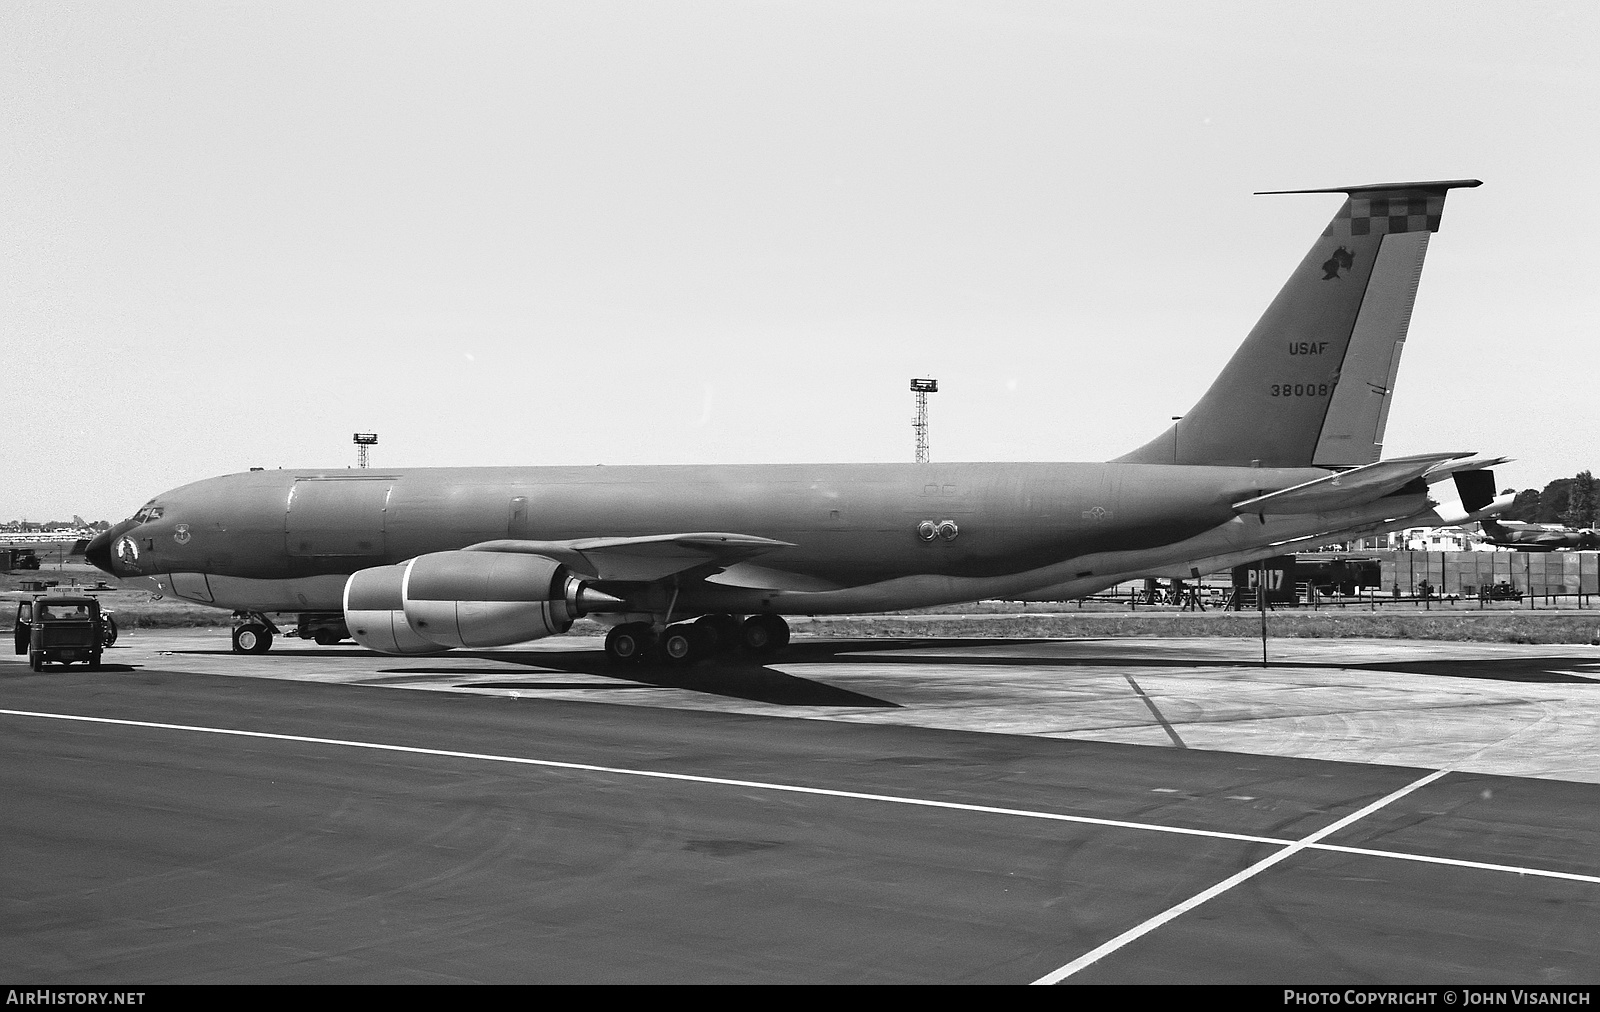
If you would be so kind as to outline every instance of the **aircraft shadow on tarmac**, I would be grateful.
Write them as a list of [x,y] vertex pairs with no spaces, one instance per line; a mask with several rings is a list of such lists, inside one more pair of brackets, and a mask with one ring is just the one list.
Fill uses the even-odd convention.
[[[549,669],[627,679],[630,683],[686,689],[777,704],[892,707],[898,705],[775,670],[762,662],[739,654],[720,656],[683,669],[659,664],[617,669],[598,651],[477,655]],[[984,647],[1013,647],[1064,641],[1033,639],[910,639],[906,640],[859,640],[791,643],[779,660],[784,663],[839,663],[879,665],[924,665],[942,660],[966,665],[1048,668],[1103,667],[1241,668],[1254,666],[1248,660],[1163,656],[1019,656],[959,654],[946,658],[928,657],[927,650]],[[1270,667],[1312,670],[1355,670],[1530,683],[1600,683],[1600,662],[1590,657],[1552,656],[1472,659],[1412,660],[1359,663],[1335,660],[1271,662]],[[470,683],[479,688],[555,688],[551,682]],[[597,688],[591,683],[564,684],[560,687]],[[458,674],[460,670],[436,669],[436,674]]]
[[[754,658],[738,653],[721,655],[684,667],[647,663],[619,668],[600,650],[455,652],[452,657],[520,665],[539,670],[613,679],[610,683],[501,678],[493,681],[461,681],[461,689],[587,690],[597,692],[653,688],[673,688],[775,705],[895,708],[900,704],[774,669],[770,664],[924,665],[941,662],[983,667],[1082,668],[1246,668],[1255,666],[1249,659],[1188,656],[1176,650],[1152,656],[1148,643],[1126,655],[1014,655],[1016,647],[1056,644],[1065,648],[1107,642],[1103,639],[835,639],[793,642],[776,658]],[[1590,657],[1546,656],[1469,659],[1425,659],[1356,663],[1335,659],[1327,661],[1269,661],[1274,669],[1353,670],[1528,683],[1600,683],[1600,662]],[[390,684],[407,678],[432,679],[514,674],[502,667],[486,668],[430,666],[378,669]],[[273,651],[272,656],[324,660],[373,658],[372,652],[355,649],[308,648]],[[930,656],[928,651],[965,650],[991,647],[996,653],[963,652],[945,657]],[[182,651],[185,654],[232,654],[226,650]]]
[[[569,673],[596,675],[627,680],[615,686],[597,686],[592,683],[553,683],[545,681],[504,681],[464,683],[462,688],[649,688],[673,688],[775,705],[889,708],[898,708],[900,704],[774,669],[761,659],[735,652],[710,658],[682,667],[650,662],[623,667],[610,663],[603,651],[496,653],[475,656]],[[782,652],[781,661],[794,663],[828,658],[812,656],[822,644],[792,644]],[[439,669],[439,673],[458,674],[459,670]],[[828,656],[838,651],[826,648]]]
[[140,666],[128,664],[104,663],[94,667],[76,663],[65,667],[54,664],[37,673],[45,676],[67,674],[77,675],[82,674],[132,673],[138,670]]
[[[453,651],[450,657],[515,664],[544,670],[617,679],[612,683],[530,680],[462,681],[457,687],[467,689],[585,690],[598,692],[633,689],[674,688],[777,705],[898,708],[899,704],[775,670],[757,659],[736,653],[710,658],[685,667],[647,663],[622,667],[610,662],[602,650],[575,651]],[[421,666],[378,669],[377,673],[388,677],[364,680],[370,684],[393,684],[408,680],[435,681],[441,676],[468,678],[475,676],[516,674],[501,667],[485,668]],[[342,658],[369,661],[377,654],[347,645],[343,648],[274,649],[267,657],[336,661]],[[812,656],[822,644],[791,644],[780,656],[784,662],[824,659]],[[234,656],[230,649],[176,650],[174,654]],[[830,643],[820,653],[830,655],[839,651]]]
[[[1269,660],[1269,667],[1281,669],[1328,670],[1358,670],[1534,683],[1600,683],[1600,662],[1591,657],[1551,656],[1468,659],[1407,660],[1376,662]],[[1221,658],[1130,653],[1123,656],[1007,656],[960,654],[947,660],[979,666],[1010,666],[1027,667],[1252,668],[1260,662],[1242,658]],[[903,650],[934,647],[1015,645],[1019,644],[1104,642],[1085,640],[995,640],[959,640],[894,641],[894,646],[886,647],[883,640],[851,642],[837,652]],[[920,665],[936,659],[924,654],[875,653],[868,655],[857,654],[844,659],[857,663],[906,664]]]
[[[651,662],[622,668],[610,662],[602,651],[583,651],[465,654],[469,656],[527,665],[543,669],[627,679],[627,683],[614,688],[675,688],[776,705],[899,708],[900,704],[777,670],[770,663],[877,663],[887,660],[926,664],[930,658],[885,658],[875,651],[927,648],[979,647],[1002,643],[1009,645],[1049,642],[1044,640],[937,639],[873,640],[792,641],[776,658],[757,659],[738,652],[716,655],[683,668]],[[612,688],[591,683],[553,683],[546,681],[463,682],[462,688],[536,689],[565,688]],[[390,669],[391,673],[460,675],[471,673],[458,668]]]

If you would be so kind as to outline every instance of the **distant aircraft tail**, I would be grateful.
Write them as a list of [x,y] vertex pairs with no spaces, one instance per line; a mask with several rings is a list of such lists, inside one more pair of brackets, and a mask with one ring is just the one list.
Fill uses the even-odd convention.
[[1379,460],[1394,384],[1430,234],[1438,229],[1447,190],[1482,185],[1479,180],[1448,180],[1271,192],[1276,193],[1345,193],[1347,200],[1199,403],[1162,435],[1116,460],[1124,462],[1278,467],[1363,465]]

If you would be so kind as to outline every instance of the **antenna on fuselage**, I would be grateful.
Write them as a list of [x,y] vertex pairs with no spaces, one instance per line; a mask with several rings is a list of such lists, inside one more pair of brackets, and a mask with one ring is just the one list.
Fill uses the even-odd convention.
[[353,433],[353,441],[357,448],[358,462],[358,467],[364,469],[369,468],[369,447],[378,444],[378,435],[374,433],[358,433]]
[[936,379],[928,378],[913,378],[910,382],[910,389],[916,394],[916,414],[913,421],[913,427],[916,434],[916,451],[915,462],[920,463],[928,463],[930,459],[928,437],[928,409],[927,398],[929,394],[938,392],[938,384]]

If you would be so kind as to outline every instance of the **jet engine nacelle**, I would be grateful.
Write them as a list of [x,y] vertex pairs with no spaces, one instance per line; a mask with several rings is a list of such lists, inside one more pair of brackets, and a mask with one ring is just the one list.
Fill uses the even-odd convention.
[[405,563],[358,571],[347,580],[344,599],[346,623],[358,643],[383,653],[410,654],[435,652],[454,647],[489,647],[519,643],[567,631],[576,617],[593,612],[628,610],[627,602],[591,588],[560,563],[543,555],[490,552],[451,551],[424,555]]
[[347,580],[343,597],[345,621],[352,637],[364,647],[386,654],[422,654],[443,652],[447,647],[419,636],[410,626],[404,614],[403,588],[409,563],[364,569],[353,574]]
[[451,551],[423,555],[406,564],[407,571],[402,591],[405,618],[412,630],[425,639],[447,647],[491,647],[523,642],[567,631],[578,613],[577,599],[583,584],[561,564],[545,556],[486,552]]

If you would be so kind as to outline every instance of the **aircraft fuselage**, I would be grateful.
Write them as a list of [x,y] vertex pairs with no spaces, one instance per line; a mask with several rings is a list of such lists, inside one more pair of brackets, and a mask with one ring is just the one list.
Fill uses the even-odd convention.
[[[898,595],[888,588],[877,608],[917,607],[933,597],[966,601],[974,583],[1031,589],[1061,580],[1061,564],[1082,556],[1145,551],[1184,541],[1234,519],[1231,503],[1323,476],[1326,470],[1102,463],[954,463],[631,466],[252,471],[199,481],[154,498],[160,517],[119,526],[106,541],[116,575],[208,574],[212,602],[221,607],[266,608],[264,601],[229,601],[230,581],[259,595],[264,581],[297,588],[276,609],[337,610],[336,588],[354,571],[500,539],[541,541],[642,536],[684,531],[732,531],[790,543],[753,561],[780,571],[809,594],[763,594],[706,585],[693,592],[713,606],[784,611],[783,598],[808,597],[795,608],[827,610],[829,593],[910,579],[917,589]],[[940,530],[931,540],[918,528],[926,521]],[[1027,574],[1057,569],[1030,582]]]

